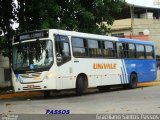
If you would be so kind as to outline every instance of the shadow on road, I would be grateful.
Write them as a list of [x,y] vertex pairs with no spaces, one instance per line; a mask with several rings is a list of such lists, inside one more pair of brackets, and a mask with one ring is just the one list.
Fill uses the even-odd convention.
[[[50,97],[45,98],[43,95],[43,92],[39,92],[38,94],[32,94],[34,92],[28,92],[26,93],[31,95],[26,95],[28,96],[24,95],[23,97],[23,94],[17,97],[16,95],[16,97],[8,98],[5,99],[5,98],[2,100],[8,101],[13,100],[11,101],[15,100],[18,101],[29,100],[27,101],[34,100],[50,100],[59,99],[72,98],[70,97],[74,98],[83,97],[93,95],[102,94],[106,94],[112,92],[117,92],[129,90],[134,90],[132,89],[124,89],[124,88],[120,86],[117,86],[113,87],[106,91],[102,91],[104,92],[98,90],[97,88],[91,88],[86,91],[82,96],[77,96],[74,90],[70,90],[60,91],[52,92]],[[136,89],[142,88],[143,87],[140,87]]]

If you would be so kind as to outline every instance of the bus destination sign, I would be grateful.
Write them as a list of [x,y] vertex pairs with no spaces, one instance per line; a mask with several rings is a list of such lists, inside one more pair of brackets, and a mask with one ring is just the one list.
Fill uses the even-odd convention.
[[46,31],[35,31],[21,34],[16,36],[14,40],[14,44],[16,42],[18,42],[26,40],[35,39],[42,38],[46,38],[50,35],[48,35],[48,31],[44,30]]

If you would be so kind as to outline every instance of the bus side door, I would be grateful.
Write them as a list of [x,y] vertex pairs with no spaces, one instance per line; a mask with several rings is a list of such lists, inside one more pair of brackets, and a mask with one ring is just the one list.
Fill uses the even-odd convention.
[[72,72],[71,68],[72,64],[71,59],[71,54],[70,49],[69,40],[68,36],[60,35],[55,35],[55,41],[56,57],[57,67],[58,81],[56,81],[61,83],[61,89],[66,89],[73,88]]

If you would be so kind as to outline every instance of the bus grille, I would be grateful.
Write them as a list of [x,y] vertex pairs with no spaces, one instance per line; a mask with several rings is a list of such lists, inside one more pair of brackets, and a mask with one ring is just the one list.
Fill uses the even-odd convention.
[[39,86],[33,86],[31,87],[23,87],[23,90],[37,90],[42,88]]

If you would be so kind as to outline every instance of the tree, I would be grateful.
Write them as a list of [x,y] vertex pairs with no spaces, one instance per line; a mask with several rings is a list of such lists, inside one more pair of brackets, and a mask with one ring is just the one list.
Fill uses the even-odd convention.
[[0,0],[0,9],[1,13],[0,18],[0,26],[2,30],[4,35],[0,37],[0,53],[3,53],[4,56],[8,56],[10,59],[10,55],[11,51],[10,53],[11,41],[12,43],[11,39],[13,36],[14,31],[12,26],[13,24],[14,19],[15,21],[15,5],[14,0]]
[[122,0],[40,0],[42,1],[36,0],[19,0],[18,3],[18,14],[17,14],[19,26],[18,30],[21,32],[40,29],[51,28],[56,28],[69,30],[73,30],[83,32],[105,34],[111,30],[102,22],[106,21],[108,25],[112,25],[114,20],[114,16],[110,16],[115,12],[120,12],[125,4],[123,3],[126,3]]
[[[121,11],[125,4],[126,3],[122,0],[40,0],[42,1],[36,0],[18,0],[18,7],[16,7],[15,2],[14,0],[0,0],[0,11],[2,11],[0,17],[0,26],[3,31],[4,35],[3,37],[0,37],[0,51],[6,56],[10,56],[11,50],[10,52],[11,40],[12,38],[14,33],[17,32],[16,33],[28,31],[42,29],[56,28],[84,32],[101,34],[105,34],[111,30],[102,22],[106,21],[108,25],[112,25],[114,20],[113,14]],[[15,21],[20,24],[17,30],[13,30],[12,26],[14,22],[12,21]]]
[[61,23],[65,25],[67,30],[74,30],[84,32],[92,33],[105,34],[108,32],[110,32],[110,29],[102,22],[105,21],[106,21],[108,25],[112,25],[114,20],[114,17],[111,15],[114,13],[120,12],[125,5],[125,2],[122,0],[57,0],[57,2],[61,9],[60,8],[60,12],[59,16],[61,19]]
[[[1,29],[3,32],[3,36],[0,36],[0,54],[4,54],[2,55],[9,57],[9,68],[11,68],[11,53],[12,53],[11,50],[11,45],[14,32],[12,25],[13,25],[13,21],[16,19],[15,16],[15,4],[13,0],[0,0],[0,9],[1,13],[0,18],[0,25]],[[9,75],[11,78],[11,69],[10,70],[10,75]],[[12,80],[11,83],[12,85]]]
[[17,14],[19,26],[18,31],[21,32],[29,31],[33,30],[44,29],[54,28],[58,28],[59,24],[58,19],[58,15],[59,7],[55,1],[56,0],[44,0],[38,1],[40,0],[18,0],[18,10],[17,8],[18,14]]
[[[88,20],[86,23],[83,18],[83,20],[81,20],[81,24],[80,24],[82,31],[85,27],[86,25],[87,27],[88,25],[88,27],[87,32],[89,32],[91,31],[92,33],[105,34],[109,32],[110,32],[110,28],[107,27],[110,25],[112,25],[114,20],[114,16],[112,16],[112,13],[116,12],[116,13],[121,11],[121,10],[125,4],[125,2],[121,0],[122,1],[118,0],[85,0],[85,2],[82,0],[81,1],[82,6],[86,9],[87,12],[88,10],[88,13],[84,13],[85,16],[89,16],[90,15],[92,19],[88,19]],[[105,26],[107,25],[103,23],[104,21],[109,25],[107,26]],[[88,24],[88,22],[89,24],[90,22],[89,27]],[[88,15],[85,15],[86,14]]]
[[7,56],[9,56],[9,49],[12,37],[15,32],[12,27],[13,21],[15,21],[20,24],[17,30],[18,32],[22,32],[41,29],[56,28],[70,30],[74,30],[76,31],[92,33],[105,34],[111,30],[102,22],[106,21],[108,25],[112,25],[114,20],[113,13],[117,12],[116,13],[121,11],[123,7],[125,2],[122,0],[40,0],[42,1],[36,0],[18,0],[18,5],[17,9],[14,0],[0,0],[0,11],[2,11],[0,17],[0,26],[4,33],[4,37],[0,37],[0,50],[5,52],[3,52]]

